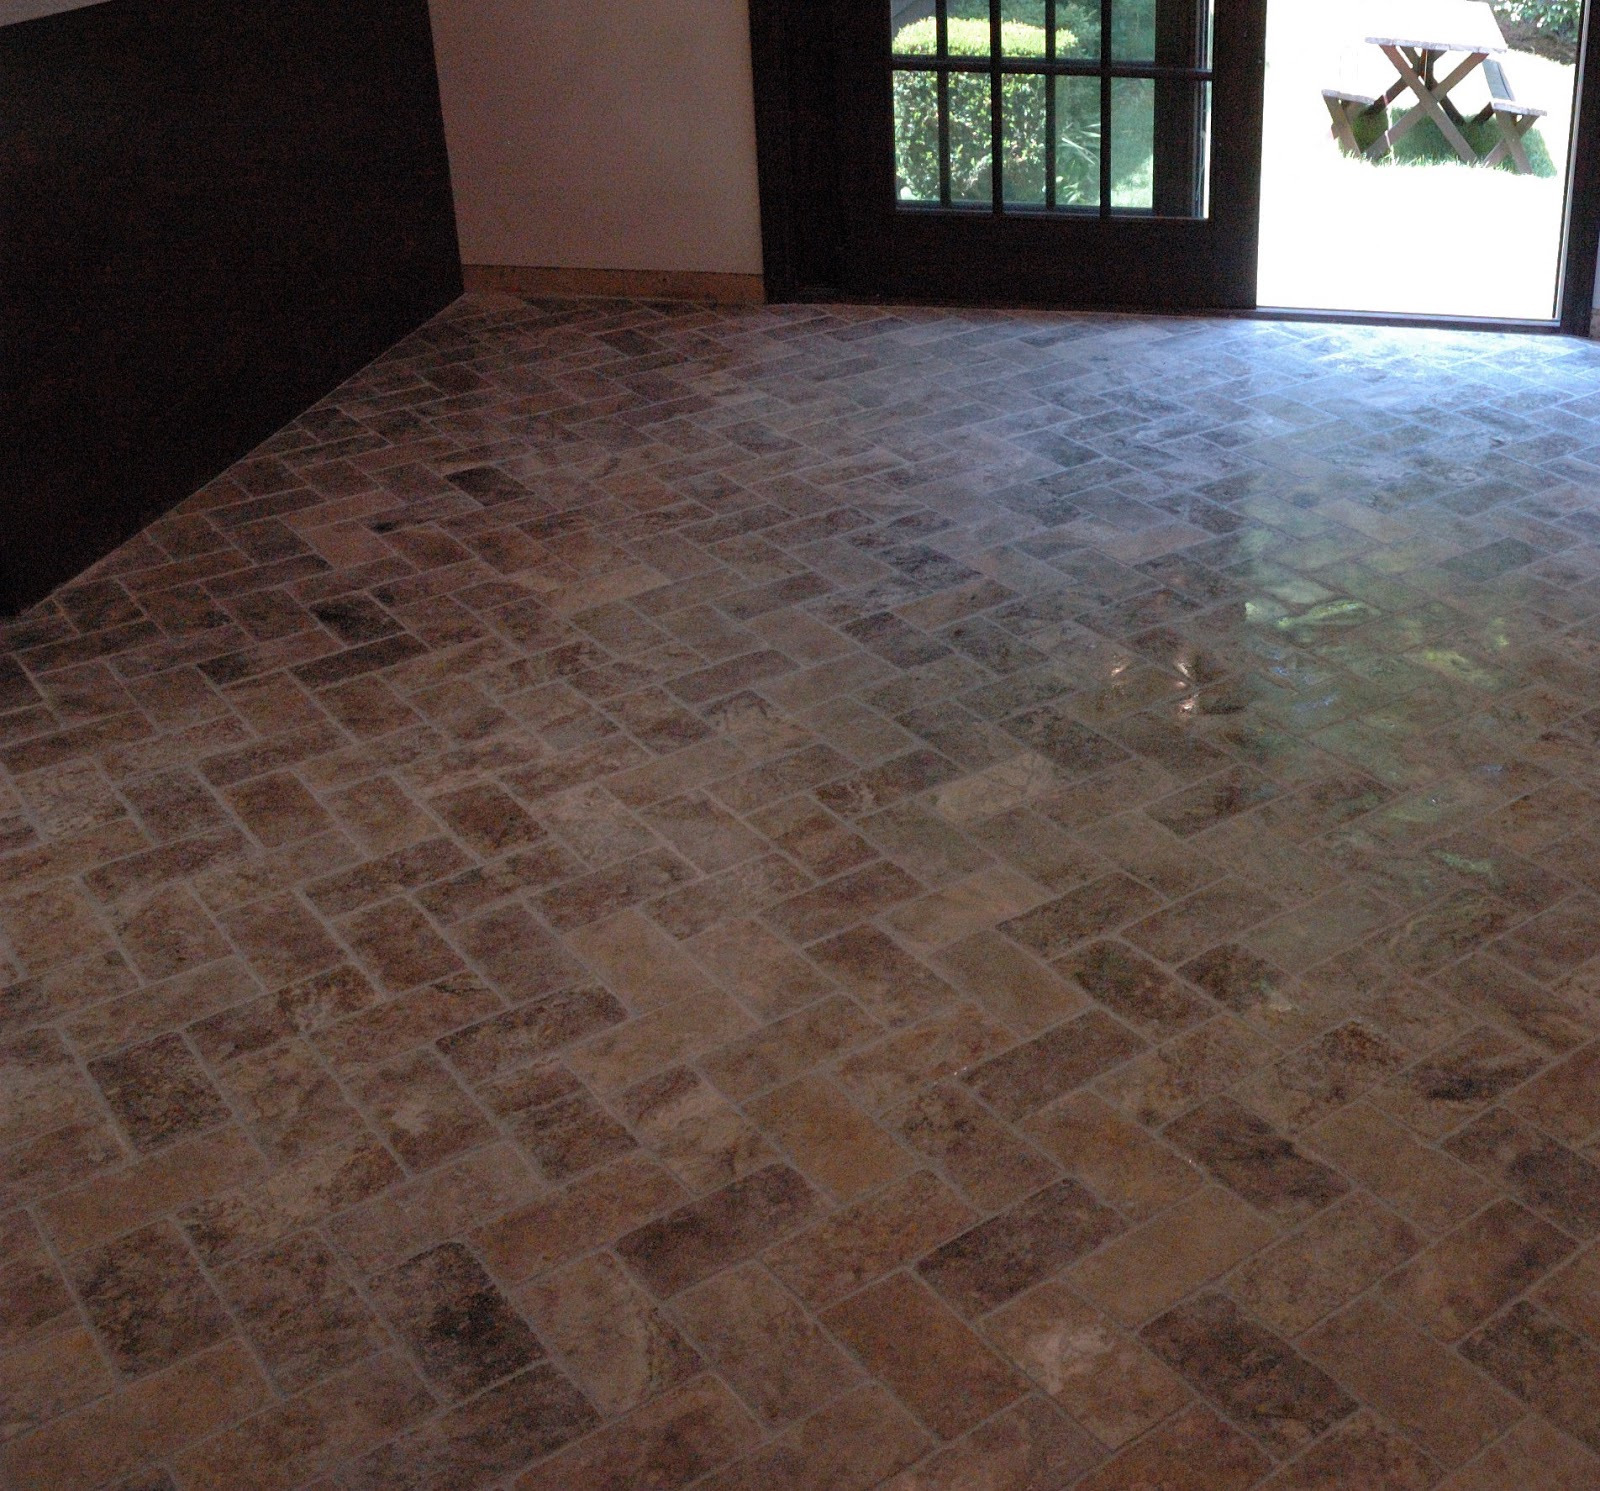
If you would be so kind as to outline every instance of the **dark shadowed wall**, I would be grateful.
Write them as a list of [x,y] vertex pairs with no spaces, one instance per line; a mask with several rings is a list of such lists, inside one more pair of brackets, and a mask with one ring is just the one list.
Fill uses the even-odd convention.
[[112,0],[96,6],[0,28],[0,609],[13,609],[43,595],[222,469],[459,293],[459,263],[426,0]]

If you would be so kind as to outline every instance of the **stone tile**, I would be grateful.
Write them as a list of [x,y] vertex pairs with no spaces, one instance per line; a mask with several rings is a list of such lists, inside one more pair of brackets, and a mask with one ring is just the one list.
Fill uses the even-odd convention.
[[1055,1170],[1043,1157],[1020,1140],[960,1084],[944,1080],[925,1089],[909,1103],[890,1114],[887,1120],[909,1145],[935,1162],[974,1204],[985,1210],[1003,1208],[1040,1188],[1056,1177]]
[[1229,1427],[1209,1410],[1196,1405],[1178,1414],[1123,1451],[1078,1483],[1082,1491],[1143,1491],[1144,1487],[1159,1486],[1165,1491],[1242,1491],[1256,1484],[1272,1464],[1245,1436]]
[[[852,1002],[835,995],[718,1047],[699,1060],[700,1069],[721,1092],[739,1101],[775,1084],[793,1078],[824,1061],[859,1046],[883,1030]],[[846,1086],[859,1095],[863,1082],[851,1082],[846,1075]]]
[[573,1385],[550,1366],[541,1364],[492,1388],[471,1401],[452,1408],[364,1455],[353,1467],[329,1477],[329,1484],[369,1491],[403,1486],[432,1488],[485,1484],[556,1450],[594,1427],[599,1417]]
[[206,1263],[215,1266],[266,1246],[291,1233],[323,1220],[329,1214],[365,1201],[401,1178],[401,1168],[375,1140],[360,1139],[350,1143],[333,1145],[281,1166],[265,1176],[190,1205],[178,1214],[179,1221]]
[[1221,1181],[1263,1211],[1288,1222],[1303,1221],[1347,1192],[1350,1184],[1330,1168],[1313,1159],[1254,1112],[1227,1097],[1213,1099],[1167,1127],[1163,1135],[1181,1151],[1191,1156]]
[[1518,926],[1494,943],[1494,952],[1507,963],[1532,978],[1550,982],[1600,954],[1600,897],[1582,891]]
[[1286,1336],[1296,1336],[1367,1289],[1419,1251],[1425,1240],[1411,1225],[1363,1192],[1355,1191],[1316,1216],[1290,1236],[1243,1263],[1230,1279],[1230,1291],[1251,1313]]
[[644,1485],[674,1491],[718,1468],[755,1445],[760,1431],[726,1386],[704,1374],[604,1425],[600,1430],[535,1466],[513,1482],[517,1491],[565,1491],[578,1485],[598,1491],[627,1491]]
[[16,1438],[115,1389],[118,1380],[103,1359],[90,1330],[77,1327],[49,1334],[0,1358],[0,1401],[4,1406],[3,1424],[0,1428],[0,1441]]
[[[438,1038],[438,1047],[446,1058],[469,1081],[480,1082],[555,1053],[583,1039],[617,1025],[626,1019],[626,1010],[608,992],[591,986],[566,990],[522,1003],[513,1009],[470,1024],[455,1022],[463,1027]],[[493,1008],[499,1001],[482,1001]]]
[[1440,1491],[1492,1491],[1499,1486],[1516,1485],[1530,1491],[1576,1491],[1593,1484],[1598,1464],[1594,1457],[1535,1413],[1522,1420],[1484,1454],[1440,1483]]
[[[816,877],[828,878],[855,868],[875,857],[874,847],[809,797],[794,797],[770,806],[758,798],[747,801],[750,824]],[[741,805],[724,787],[718,789],[735,809]]]
[[964,1315],[984,1314],[1046,1279],[1126,1230],[1124,1220],[1072,1180],[1061,1180],[1028,1197],[940,1246],[920,1263],[917,1271]]
[[743,919],[714,924],[690,944],[694,956],[759,1019],[774,1020],[813,1003],[831,987],[830,980],[782,939],[755,921]]
[[996,1491],[1029,1491],[1036,1487],[1065,1484],[1104,1458],[1103,1449],[1085,1430],[1065,1419],[1041,1399],[1029,1398],[1001,1413],[960,1440],[936,1452],[913,1469],[888,1482],[888,1491],[951,1491],[973,1485],[976,1477]]
[[70,1254],[109,1239],[202,1198],[253,1179],[267,1169],[265,1158],[237,1126],[226,1126],[189,1141],[176,1143],[122,1169],[93,1178],[85,1185],[53,1195],[40,1203],[39,1216],[61,1252]]
[[651,1010],[706,990],[710,982],[705,972],[672,940],[632,908],[613,918],[568,932],[566,945],[589,965],[635,1012]]
[[231,1321],[181,1235],[169,1222],[151,1224],[79,1255],[68,1264],[73,1286],[110,1357],[126,1375],[135,1376],[168,1367],[199,1350],[216,1344],[234,1332]]
[[388,1338],[367,1306],[356,1293],[330,1248],[313,1233],[304,1233],[277,1246],[217,1272],[221,1293],[283,1391],[293,1392],[360,1361],[386,1345]]
[[808,955],[872,1016],[889,1027],[899,1027],[935,1013],[957,1001],[956,992],[919,959],[912,956],[876,927],[859,927],[811,947]]
[[530,845],[542,837],[542,831],[532,817],[506,792],[492,783],[479,783],[441,794],[429,800],[430,806],[470,849],[481,855],[494,856]]
[[1131,1118],[1148,1125],[1161,1126],[1211,1096],[1235,1083],[1275,1054],[1265,1047],[1259,1034],[1226,1015],[1198,1027],[1116,1068],[1096,1083],[1097,1090]]
[[935,1176],[924,1170],[897,1182],[861,1201],[835,1211],[824,1220],[767,1249],[763,1256],[772,1273],[805,1302],[818,1308],[918,1258],[976,1221],[976,1213]]
[[683,1190],[666,1170],[646,1156],[631,1154],[587,1174],[566,1186],[538,1197],[495,1220],[489,1220],[470,1230],[467,1235],[497,1279],[514,1284],[608,1243],[638,1226],[644,1219],[666,1211],[683,1199]]
[[1201,1293],[1151,1322],[1140,1334],[1147,1346],[1226,1412],[1230,1420],[1248,1429],[1269,1451],[1282,1457],[1302,1450],[1334,1424],[1353,1413],[1358,1405],[1325,1373],[1305,1360],[1286,1342],[1247,1317],[1231,1300],[1217,1292]]
[[614,1103],[630,1125],[694,1192],[712,1190],[765,1167],[778,1156],[752,1123],[696,1073],[684,1067],[675,1067],[616,1096]]
[[867,1491],[923,1455],[931,1441],[892,1396],[879,1387],[865,1387],[849,1393],[770,1440],[762,1448],[702,1483],[710,1491],[841,1491]]
[[1387,1082],[1374,1096],[1375,1102],[1423,1135],[1436,1139],[1511,1091],[1540,1069],[1542,1062],[1535,1054],[1486,1026],[1464,1036]]
[[1022,1036],[1031,1036],[1087,1007],[1083,994],[1064,978],[996,932],[982,931],[940,950],[936,961],[996,1019]]
[[994,1312],[984,1326],[991,1340],[1056,1402],[1107,1447],[1117,1449],[1181,1408],[1190,1396],[1179,1378],[1145,1348],[1059,1283],[1046,1283]]
[[224,795],[244,826],[266,847],[274,848],[309,837],[330,827],[333,821],[295,776],[286,771],[257,777],[225,791]]
[[418,1359],[429,1379],[455,1398],[468,1396],[532,1363],[544,1355],[535,1336],[482,1268],[476,1257],[461,1243],[445,1243],[367,1281],[372,1297]]
[[1456,1341],[1484,1322],[1507,1302],[1528,1290],[1569,1254],[1573,1245],[1566,1236],[1513,1201],[1502,1199],[1434,1242],[1384,1283],[1384,1292],[1400,1311],[1443,1341]]
[[747,1264],[719,1274],[674,1299],[673,1312],[716,1369],[760,1419],[776,1426],[811,1412],[852,1383],[856,1370],[833,1342],[781,1286],[759,1265]]
[[379,1355],[293,1398],[278,1403],[174,1457],[179,1485],[211,1491],[288,1491],[329,1466],[364,1453],[430,1412],[434,1403],[410,1369],[392,1355]]
[[1511,1193],[1573,1236],[1588,1238],[1600,1231],[1600,1168],[1570,1149],[1500,1110],[1492,1110],[1446,1140],[1444,1149]]
[[1478,953],[1442,971],[1431,980],[1459,1006],[1499,1026],[1512,1036],[1551,1052],[1569,1051],[1590,1041],[1600,1027],[1600,1006],[1580,987],[1580,979],[1560,980],[1555,988],[1536,982],[1488,953]]
[[1356,1104],[1334,1115],[1306,1136],[1306,1142],[1420,1229],[1433,1235],[1445,1231],[1483,1206],[1493,1195],[1492,1187],[1459,1160],[1419,1141],[1407,1128],[1364,1104]]
[[[164,1035],[186,1023],[254,997],[261,986],[240,961],[226,958],[216,963],[133,989],[81,1010],[66,1022],[66,1037],[90,1059]],[[85,981],[90,990],[97,986],[92,976]]]
[[781,1147],[804,1174],[844,1201],[904,1174],[915,1165],[914,1158],[849,1100],[837,1086],[818,1075],[810,1074],[748,1102],[745,1110],[771,1140]]
[[1582,1047],[1547,1069],[1508,1099],[1507,1105],[1513,1112],[1569,1145],[1581,1146],[1590,1141],[1600,1127],[1600,1042]]
[[144,900],[125,904],[112,915],[119,935],[137,969],[149,980],[160,980],[228,957],[232,948],[188,889],[174,887],[159,891]]
[[1100,1012],[1092,1010],[963,1073],[963,1080],[1003,1117],[1013,1121],[1075,1089],[1144,1048],[1145,1042],[1120,1022]]
[[1054,967],[1074,980],[1083,991],[1150,1039],[1161,1040],[1207,1018],[1215,1009],[1165,971],[1122,943],[1108,940],[1083,946],[1056,961]]
[[633,1281],[610,1253],[600,1253],[579,1260],[514,1292],[513,1299],[534,1325],[541,1339],[568,1365],[589,1398],[608,1416],[623,1414],[694,1376],[703,1367],[699,1354],[678,1329]]
[[1352,1020],[1336,1027],[1254,1076],[1239,1089],[1240,1098],[1265,1118],[1290,1133],[1300,1132],[1342,1107],[1406,1063],[1408,1058],[1405,1050],[1365,1022]]
[[637,1082],[667,1066],[698,1057],[730,1037],[752,1028],[754,1023],[737,1004],[719,990],[709,988],[649,1012],[632,1021],[609,1028],[569,1050],[564,1059],[573,1070],[599,1092],[609,1092]]
[[823,885],[780,902],[765,913],[766,919],[779,931],[802,945],[833,935],[922,893],[923,886],[896,866],[885,862],[871,863]]
[[854,1353],[943,1440],[958,1436],[1026,1392],[1026,1384],[924,1287],[903,1275],[894,1275],[826,1311],[823,1321]]
[[1204,1181],[1197,1167],[1138,1125],[1126,1120],[1094,1093],[1082,1092],[1062,1099],[1030,1115],[1021,1126],[1024,1132],[1071,1174],[1136,1222],[1145,1220],[1198,1188]]
[[[422,1050],[362,1069],[347,1078],[352,1091],[370,1114],[379,1133],[409,1169],[419,1172],[495,1137],[495,1130],[485,1115],[455,1081],[434,1051]],[[527,1142],[519,1127],[518,1136]]]
[[1402,1431],[1416,1445],[1446,1468],[1457,1467],[1494,1441],[1521,1416],[1521,1408],[1449,1350],[1424,1335],[1369,1297],[1319,1325],[1298,1342],[1303,1352]]
[[241,1341],[230,1341],[133,1382],[121,1392],[97,1399],[0,1448],[0,1471],[20,1486],[49,1486],[55,1491],[92,1491],[132,1472],[147,1461],[170,1456],[270,1404],[273,1392]]
[[1138,1326],[1187,1295],[1224,1274],[1271,1242],[1275,1236],[1273,1225],[1230,1191],[1210,1186],[1144,1224],[1116,1238],[1072,1270],[1072,1287],[1123,1325]]
[[355,839],[370,853],[383,853],[437,835],[439,825],[432,815],[419,806],[391,776],[381,775],[329,795],[328,804]]
[[1296,1461],[1263,1484],[1272,1491],[1427,1491],[1439,1481],[1440,1470],[1427,1456],[1364,1412],[1343,1422]]
[[[109,558],[97,577],[0,628],[0,1366],[17,1432],[0,1444],[0,1482],[74,1491],[1565,1490],[1597,1481],[1587,1435],[1600,1116],[1591,354],[1563,343],[1515,363],[1515,397],[1492,409],[1474,390],[1505,356],[1441,334],[808,306],[700,309],[470,297]],[[926,1359],[906,1379],[942,1413],[986,1414],[935,1446],[916,1415],[880,1382],[768,1412],[754,1307],[710,1318],[736,1384],[674,1347],[662,1317],[754,1278],[787,1317],[920,1289],[921,1265],[1026,1374],[994,1410],[961,1400]],[[361,1333],[367,1279],[465,1247],[552,1352],[442,1407],[446,1395]],[[95,1377],[87,1320],[57,1263],[162,1235],[116,1287],[168,1322],[195,1279],[227,1299],[226,1335],[170,1365]],[[1286,1362],[1318,1359],[1367,1408],[1312,1441]],[[1076,1224],[1041,1222],[1053,1197],[1128,1229],[1058,1262]],[[1188,1388],[1123,1332],[1163,1318],[1195,1377]],[[1173,334],[1217,374],[1146,398]],[[1450,482],[1430,467],[1428,438],[1489,455],[1479,480]],[[101,1304],[109,1331],[161,1358],[160,1333]],[[1215,1290],[1243,1312],[1225,1331],[1193,1323]],[[642,1234],[663,1244],[637,1277],[613,1250]],[[1503,1399],[1460,1343],[1476,1343],[1515,1390]]]
[[169,1034],[89,1063],[89,1070],[136,1149],[146,1152],[214,1126],[231,1117],[226,1104],[181,1036]]
[[381,1194],[332,1218],[327,1231],[360,1273],[380,1272],[450,1237],[468,1231],[526,1204],[540,1187],[525,1159],[513,1144],[505,1140],[449,1162],[420,1177],[394,1185]]
[[821,1208],[820,1199],[801,1175],[781,1163],[761,1170],[680,1207],[620,1238],[617,1252],[659,1297],[669,1296],[724,1267],[748,1257],[815,1218]]
[[1570,1263],[1551,1274],[1535,1291],[1536,1299],[1569,1326],[1592,1337],[1600,1335],[1600,1266],[1600,1253],[1592,1245],[1575,1256]]
[[1001,930],[1022,944],[1047,957],[1055,957],[1079,943],[1105,935],[1153,910],[1159,903],[1159,896],[1127,875],[1117,874],[1094,881],[1005,923]]
[[362,1120],[308,1044],[301,1040],[291,1040],[243,1055],[224,1070],[223,1081],[238,1112],[267,1153],[277,1160],[295,1159],[324,1146],[367,1136]]
[[1539,1410],[1553,1423],[1594,1451],[1600,1447],[1600,1405],[1592,1389],[1600,1370],[1600,1351],[1530,1301],[1520,1301],[1462,1344],[1462,1354],[1510,1392]]
[[340,963],[344,954],[314,915],[294,897],[279,896],[227,913],[219,918],[226,933],[259,977],[272,989],[311,977]]
[[429,981],[442,979],[463,968],[461,960],[416,907],[402,898],[395,898],[361,912],[345,921],[340,929],[352,948],[389,992],[402,992]]

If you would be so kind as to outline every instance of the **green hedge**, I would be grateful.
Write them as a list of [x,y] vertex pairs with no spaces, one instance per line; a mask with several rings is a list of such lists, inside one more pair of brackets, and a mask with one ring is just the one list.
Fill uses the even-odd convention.
[[1494,8],[1498,13],[1514,22],[1557,40],[1576,44],[1582,12],[1582,0],[1495,0]]
[[[933,73],[896,72],[894,94],[898,193],[904,201],[939,201],[938,84]],[[949,91],[952,200],[989,201],[992,191],[991,125],[988,75],[951,74]],[[1094,203],[1098,196],[1099,101],[1097,80],[1074,80],[1057,93],[1057,202],[1063,205]],[[1043,202],[1044,190],[1047,79],[1039,77],[1006,78],[1002,91],[1004,162],[1013,198]],[[988,20],[950,18],[947,33],[949,56],[985,58],[991,52]],[[1046,56],[1043,27],[1008,21],[1002,28],[1004,54],[1023,57]],[[932,56],[936,50],[936,22],[930,18],[905,27],[895,36],[894,51],[903,55]],[[1058,20],[1057,49],[1067,55],[1077,37]]]

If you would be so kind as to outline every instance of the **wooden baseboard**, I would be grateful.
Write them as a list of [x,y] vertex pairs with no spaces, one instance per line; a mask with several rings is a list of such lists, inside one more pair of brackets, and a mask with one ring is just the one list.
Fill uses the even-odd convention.
[[764,282],[761,275],[688,271],[569,268],[464,264],[463,277],[467,290],[543,296],[583,296],[663,299],[728,304],[757,304],[765,302]]

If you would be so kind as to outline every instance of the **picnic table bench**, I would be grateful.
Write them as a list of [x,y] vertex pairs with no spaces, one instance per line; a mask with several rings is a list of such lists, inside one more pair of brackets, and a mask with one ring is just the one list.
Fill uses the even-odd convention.
[[[1481,159],[1461,130],[1466,121],[1449,95],[1481,67],[1489,92],[1489,102],[1474,116],[1473,124],[1493,118],[1499,139],[1482,158],[1483,165],[1497,165],[1509,156],[1515,171],[1527,175],[1532,169],[1523,140],[1527,132],[1547,111],[1516,100],[1498,57],[1508,49],[1489,5],[1482,0],[1406,0],[1405,4],[1385,9],[1384,29],[1365,38],[1380,49],[1397,72],[1396,81],[1376,96],[1336,88],[1322,90],[1337,141],[1344,152],[1374,159],[1391,152],[1396,142],[1425,119],[1431,119],[1462,161],[1473,164]],[[1363,150],[1354,127],[1359,116],[1380,114],[1409,91],[1417,101]],[[1461,59],[1442,79],[1438,73],[1444,57],[1461,53]]]

